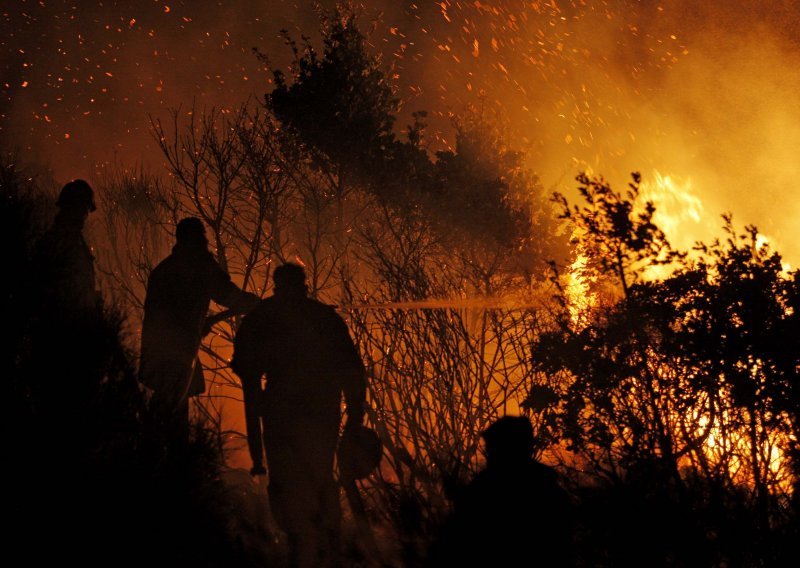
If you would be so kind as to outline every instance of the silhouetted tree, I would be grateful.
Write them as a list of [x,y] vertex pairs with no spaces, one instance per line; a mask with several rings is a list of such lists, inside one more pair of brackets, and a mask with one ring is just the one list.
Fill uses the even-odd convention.
[[336,176],[338,197],[342,197],[349,185],[376,179],[397,142],[393,129],[399,101],[381,68],[379,60],[368,53],[365,37],[357,25],[357,13],[350,7],[337,6],[331,14],[321,13],[321,31],[324,48],[321,55],[307,39],[301,48],[285,31],[286,40],[294,54],[289,82],[282,70],[273,70],[274,88],[266,97],[266,103],[277,119],[303,142],[322,168]]
[[289,77],[280,69],[272,69],[275,87],[266,97],[266,107],[309,155],[316,167],[327,174],[342,216],[343,203],[354,189],[361,187],[398,211],[409,213],[415,208],[422,208],[445,237],[453,226],[467,236],[471,247],[484,243],[503,250],[497,255],[534,256],[521,268],[530,272],[537,260],[542,267],[540,253],[555,244],[548,204],[541,199],[541,189],[535,177],[523,166],[521,154],[506,147],[493,124],[474,110],[456,123],[456,149],[429,155],[424,146],[425,112],[416,112],[402,139],[395,134],[394,127],[401,104],[377,57],[369,53],[366,38],[358,26],[358,13],[352,7],[339,5],[330,13],[321,12],[321,34],[324,47],[321,54],[306,37],[301,46],[287,34],[286,40],[293,53]]

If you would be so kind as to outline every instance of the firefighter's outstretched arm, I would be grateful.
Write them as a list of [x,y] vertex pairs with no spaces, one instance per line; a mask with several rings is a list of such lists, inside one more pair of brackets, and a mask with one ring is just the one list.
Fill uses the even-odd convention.
[[218,266],[214,265],[212,269],[211,287],[212,299],[217,303],[227,307],[231,315],[241,315],[250,312],[259,302],[260,298],[254,294],[244,291],[234,284],[228,274]]

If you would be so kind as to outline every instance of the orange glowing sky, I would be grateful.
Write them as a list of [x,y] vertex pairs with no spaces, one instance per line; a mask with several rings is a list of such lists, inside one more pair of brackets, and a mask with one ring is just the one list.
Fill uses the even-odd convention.
[[[800,173],[796,150],[800,145],[800,32],[800,4],[791,0],[760,2],[737,0],[701,3],[691,0],[592,0],[385,2],[365,2],[365,30],[375,20],[371,43],[395,78],[406,112],[426,108],[431,114],[433,144],[445,144],[450,134],[446,116],[480,100],[488,113],[498,113],[511,139],[526,152],[547,189],[568,190],[577,170],[588,168],[620,184],[630,170],[641,170],[647,182],[666,175],[686,196],[665,203],[673,217],[694,207],[701,215],[684,215],[671,234],[683,246],[713,233],[721,211],[732,211],[738,223],[755,222],[795,266],[800,263],[800,244],[795,244],[794,218],[800,213],[795,180]],[[288,55],[278,35],[281,28],[313,35],[317,20],[309,3],[284,0],[197,0],[83,1],[9,0],[0,9],[0,143],[18,148],[25,159],[51,166],[59,178],[91,177],[108,164],[160,166],[147,130],[148,117],[178,106],[231,106],[269,90],[268,74],[251,52],[256,46],[280,66]]]

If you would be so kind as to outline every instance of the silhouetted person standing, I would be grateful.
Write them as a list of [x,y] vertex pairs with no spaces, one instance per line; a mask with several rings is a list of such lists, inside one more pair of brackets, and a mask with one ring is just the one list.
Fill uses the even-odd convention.
[[[288,536],[291,565],[301,567],[316,566],[335,561],[338,554],[340,521],[339,492],[333,477],[333,464],[341,420],[340,406],[343,393],[347,407],[346,430],[362,425],[366,387],[364,366],[345,323],[332,307],[308,298],[303,267],[286,263],[274,271],[274,295],[262,301],[243,321],[235,340],[233,366],[243,383],[248,439],[254,474],[265,473],[262,458],[265,450],[269,472],[269,490],[270,502],[277,521]],[[262,379],[265,375],[266,387],[262,389]]]
[[94,257],[82,234],[89,213],[96,210],[93,190],[86,181],[78,179],[67,183],[62,189],[56,203],[58,210],[52,225],[37,244],[34,259],[34,268],[40,291],[41,309],[58,311],[60,315],[75,318],[94,317],[99,304],[95,280]]
[[429,566],[507,566],[564,567],[573,565],[572,536],[572,506],[566,493],[559,485],[555,471],[532,458],[534,440],[531,422],[525,417],[506,416],[496,421],[482,434],[485,444],[486,466],[455,499],[453,514],[446,525],[440,539],[433,547],[429,561]]
[[258,297],[237,287],[214,259],[208,248],[208,243],[202,222],[196,218],[185,218],[178,223],[176,229],[176,243],[170,255],[154,268],[149,277],[145,300],[142,334],[140,375],[142,382],[152,390],[151,407],[159,419],[182,434],[188,433],[189,397],[201,394],[205,389],[202,367],[198,359],[198,351],[206,323],[206,318],[211,300],[229,308],[231,314],[245,313],[257,304]]
[[71,412],[78,414],[83,406],[93,398],[98,387],[101,362],[94,359],[96,343],[102,340],[101,319],[102,304],[95,283],[94,257],[82,234],[89,213],[96,210],[93,190],[86,181],[78,179],[67,183],[61,190],[56,204],[58,209],[52,225],[45,233],[35,247],[32,264],[31,307],[35,314],[32,319],[31,350],[32,392],[34,406],[44,414]]

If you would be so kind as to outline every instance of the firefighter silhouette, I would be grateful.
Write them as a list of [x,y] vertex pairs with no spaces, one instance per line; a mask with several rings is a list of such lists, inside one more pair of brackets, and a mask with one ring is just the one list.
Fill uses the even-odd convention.
[[61,190],[56,204],[58,209],[52,224],[35,246],[31,268],[32,320],[30,356],[32,402],[41,415],[61,420],[66,412],[74,417],[81,414],[96,395],[100,381],[104,362],[98,359],[96,345],[104,340],[101,312],[102,303],[96,289],[94,256],[82,233],[89,214],[96,209],[93,190],[86,181],[78,179],[67,183]]
[[243,321],[235,340],[233,366],[243,382],[248,440],[254,474],[265,474],[262,456],[265,452],[269,475],[269,498],[275,518],[288,537],[291,565],[302,567],[334,562],[338,554],[340,517],[339,492],[334,480],[333,467],[341,420],[341,399],[344,394],[347,411],[345,433],[359,429],[363,422],[366,384],[364,366],[345,323],[333,308],[307,297],[304,268],[294,264],[284,264],[274,271],[274,295],[262,301]]
[[148,280],[145,300],[142,332],[140,374],[141,381],[153,391],[150,404],[156,416],[169,426],[188,432],[189,398],[206,391],[202,367],[198,359],[198,350],[207,325],[207,316],[211,300],[228,308],[230,315],[245,313],[259,302],[257,296],[243,291],[232,282],[229,274],[222,269],[210,253],[204,227],[199,219],[192,217],[180,220],[176,228],[176,242],[171,254],[154,268]]
[[483,432],[487,466],[454,498],[454,511],[439,540],[434,545],[428,562],[429,566],[532,566],[565,567],[573,565],[572,542],[572,506],[566,493],[559,485],[556,471],[532,458],[535,443],[531,422],[524,416],[507,416],[497,420]]
[[52,225],[37,244],[34,256],[34,270],[40,284],[42,311],[54,310],[59,312],[61,316],[80,318],[95,312],[98,306],[98,295],[96,290],[94,257],[83,235],[85,224],[90,212],[96,210],[93,190],[86,181],[78,179],[67,183],[62,189],[56,203],[58,210]]

